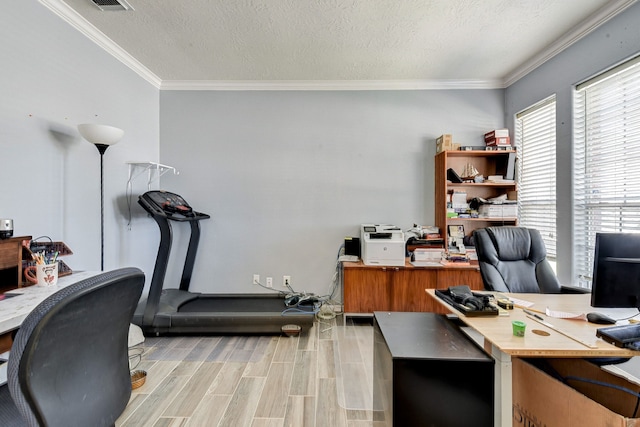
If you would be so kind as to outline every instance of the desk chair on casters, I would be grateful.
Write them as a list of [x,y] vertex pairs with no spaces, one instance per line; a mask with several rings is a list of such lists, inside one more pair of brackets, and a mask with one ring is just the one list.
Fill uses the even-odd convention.
[[546,257],[546,249],[539,231],[523,227],[509,226],[501,226],[474,230],[474,237],[480,270],[485,289],[500,292],[529,293],[561,293],[562,288]]
[[144,286],[144,273],[136,268],[124,268],[97,275],[64,288],[47,298],[28,315],[17,334],[8,361],[8,384],[0,388],[0,426],[113,426],[126,407],[131,393],[131,385],[127,343],[130,322]]
[[[501,226],[474,230],[474,237],[480,270],[485,289],[492,291],[518,293],[584,293],[589,291],[575,288],[561,286],[546,257],[546,248],[538,230],[513,226]],[[604,358],[591,358],[585,359],[597,365],[624,363],[629,358]]]

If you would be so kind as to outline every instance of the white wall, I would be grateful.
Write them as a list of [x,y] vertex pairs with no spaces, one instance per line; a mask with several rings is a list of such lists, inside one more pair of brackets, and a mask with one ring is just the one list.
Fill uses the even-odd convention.
[[573,275],[571,265],[573,229],[572,202],[572,168],[567,166],[573,164],[572,153],[573,130],[572,125],[572,98],[574,85],[640,52],[640,3],[634,5],[552,59],[507,88],[505,93],[506,123],[512,130],[514,126],[514,114],[555,93],[557,110],[556,123],[557,151],[557,224],[558,276],[562,283],[571,284]]
[[[131,265],[144,268],[148,273],[152,271],[156,248],[152,233],[153,228],[146,219],[135,218],[132,231],[127,230],[126,206],[124,202],[128,173],[126,160],[159,160],[159,91],[83,36],[35,0],[14,2],[0,14],[0,136],[0,180],[2,184],[2,200],[0,204],[0,218],[14,218],[15,235],[49,236],[54,240],[64,240],[75,253],[65,261],[75,270],[100,270],[100,211],[99,156],[95,147],[81,138],[76,129],[78,123],[93,122],[113,125],[125,129],[125,135],[118,145],[111,147],[105,155],[105,269]],[[135,181],[135,193],[146,189],[146,182]]]
[[[429,91],[277,92],[234,92],[166,91],[160,95],[161,162],[177,167],[181,175],[163,177],[161,188],[181,194],[196,210],[211,214],[212,219],[202,222],[202,235],[192,289],[205,292],[261,292],[252,282],[253,273],[274,277],[274,284],[281,288],[282,275],[291,275],[293,288],[324,294],[329,291],[338,250],[345,236],[359,236],[359,224],[369,222],[393,223],[407,230],[413,223],[433,224],[435,138],[444,133],[453,133],[454,141],[469,145],[481,145],[483,132],[504,125],[503,90],[436,90]],[[177,286],[186,241],[183,232],[189,227],[174,227],[175,235],[173,271],[168,274],[168,286]]]

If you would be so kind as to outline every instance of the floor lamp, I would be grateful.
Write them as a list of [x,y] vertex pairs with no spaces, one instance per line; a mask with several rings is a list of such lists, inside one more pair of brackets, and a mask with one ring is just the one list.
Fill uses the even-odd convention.
[[100,178],[101,200],[101,271],[104,271],[104,197],[103,174],[103,157],[108,147],[117,143],[122,137],[125,131],[108,125],[90,124],[79,124],[78,129],[83,138],[95,145],[99,152],[100,156]]

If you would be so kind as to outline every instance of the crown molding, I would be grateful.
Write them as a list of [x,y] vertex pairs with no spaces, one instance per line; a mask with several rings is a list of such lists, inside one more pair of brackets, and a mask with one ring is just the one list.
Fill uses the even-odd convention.
[[108,53],[117,59],[155,87],[160,88],[162,80],[132,56],[105,35],[78,13],[61,0],[39,0],[39,2],[65,21],[75,28],[92,41],[102,48]]
[[601,25],[625,10],[636,2],[636,0],[619,0],[610,2],[596,13],[542,51],[521,65],[502,79],[488,80],[311,80],[163,80],[115,43],[78,13],[61,0],[38,0],[46,7],[155,87],[161,90],[272,91],[282,90],[315,91],[324,91],[389,90],[440,90],[463,89],[502,89],[509,86],[593,31]]
[[111,55],[130,68],[144,79],[160,90],[206,90],[229,91],[272,91],[293,90],[301,91],[380,90],[428,90],[451,89],[487,89],[504,88],[500,80],[293,80],[289,81],[259,80],[162,80],[137,60],[90,23],[81,15],[61,0],[39,0],[39,2],[76,29]]
[[495,80],[263,80],[235,80],[225,81],[203,80],[163,80],[160,89],[165,90],[231,91],[347,91],[370,90],[415,90],[490,89],[503,88],[501,81]]
[[589,34],[603,24],[637,2],[635,0],[618,0],[609,2],[602,8],[542,51],[526,61],[503,79],[503,87],[509,86],[575,43]]

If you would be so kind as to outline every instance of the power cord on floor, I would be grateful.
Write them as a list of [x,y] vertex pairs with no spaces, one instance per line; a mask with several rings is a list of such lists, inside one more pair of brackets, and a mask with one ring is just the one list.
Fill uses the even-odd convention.
[[146,352],[144,346],[133,346],[128,348],[130,372],[131,371],[135,370],[140,363],[141,363],[142,359]]
[[332,319],[336,317],[336,314],[332,307],[325,303],[320,308],[316,314],[316,318],[323,320],[328,320]]

